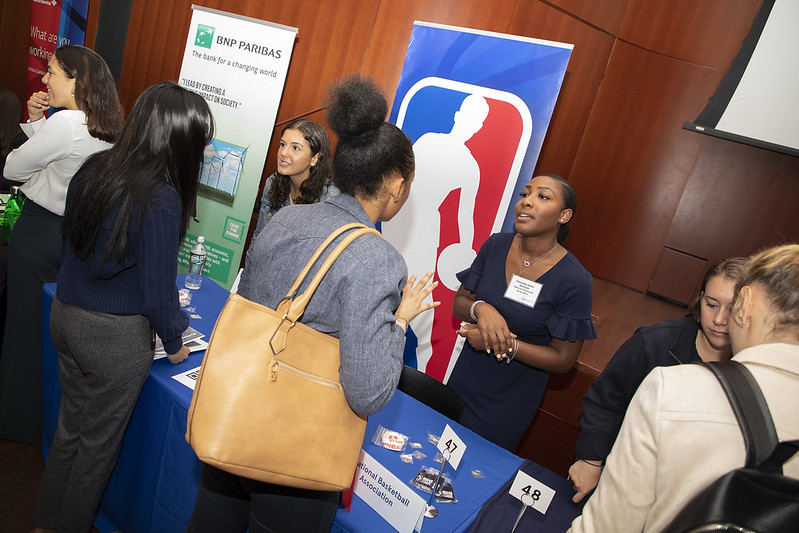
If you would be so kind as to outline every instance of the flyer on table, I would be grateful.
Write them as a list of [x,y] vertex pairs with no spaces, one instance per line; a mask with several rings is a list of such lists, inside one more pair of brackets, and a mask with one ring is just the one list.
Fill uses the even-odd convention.
[[229,289],[238,271],[258,189],[269,147],[297,30],[293,28],[198,6],[192,6],[193,12],[178,83],[204,96],[215,118],[215,137],[205,152],[197,203],[197,221],[192,221],[179,253],[179,266],[184,273],[187,269],[190,249],[198,235],[203,235],[208,252],[204,274]]

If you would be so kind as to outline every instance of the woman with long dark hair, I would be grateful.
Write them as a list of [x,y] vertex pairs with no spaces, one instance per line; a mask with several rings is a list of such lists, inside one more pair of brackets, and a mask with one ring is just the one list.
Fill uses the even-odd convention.
[[51,315],[51,332],[59,360],[59,375],[62,393],[58,425],[45,469],[36,509],[35,526],[66,531],[88,531],[117,458],[123,435],[153,361],[153,331],[161,338],[170,363],[185,361],[189,352],[180,339],[190,320],[180,308],[176,284],[178,249],[194,210],[204,148],[213,138],[213,118],[204,98],[169,81],[147,88],[136,102],[122,130],[119,141],[110,149],[90,158],[70,183],[63,225],[64,241],[61,269]]
[[[10,237],[8,256],[8,307],[0,368],[0,438],[34,443],[40,439],[42,410],[41,375],[41,288],[44,283],[55,282],[59,267],[61,243],[59,225],[63,215],[68,185],[74,174],[91,154],[108,149],[115,140],[124,119],[113,78],[105,62],[97,53],[85,47],[66,45],[58,48],[50,60],[42,81],[48,90],[33,93],[27,104],[29,122],[20,125],[29,139],[6,157],[4,176],[9,180],[21,183],[20,190],[27,198]],[[62,109],[48,118],[44,114],[51,108]]]
[[[334,181],[341,192],[324,202],[280,208],[251,246],[238,294],[273,309],[283,297],[313,253],[334,230],[347,223],[358,222],[370,227],[392,218],[407,200],[416,168],[411,142],[399,128],[384,121],[388,110],[386,100],[373,81],[355,76],[333,87],[326,120],[339,138],[333,161]],[[427,285],[433,273],[429,271],[414,287],[415,275],[408,280],[405,260],[385,239],[368,233],[351,243],[337,259],[319,285],[303,314],[302,322],[312,328],[339,338],[341,384],[350,407],[363,417],[375,413],[387,403],[396,389],[403,363],[405,332],[409,320],[438,303],[421,303],[437,284]],[[249,532],[329,532],[339,501],[339,492],[312,491],[265,483],[232,474],[205,464],[194,510],[187,531],[194,533],[236,532],[249,528]]]
[[320,124],[306,119],[298,119],[290,122],[282,129],[277,156],[277,167],[275,173],[268,178],[264,184],[257,225],[252,238],[256,238],[266,224],[280,208],[294,204],[309,204],[323,201],[339,192],[332,182],[332,171],[330,157],[330,145],[327,133]]

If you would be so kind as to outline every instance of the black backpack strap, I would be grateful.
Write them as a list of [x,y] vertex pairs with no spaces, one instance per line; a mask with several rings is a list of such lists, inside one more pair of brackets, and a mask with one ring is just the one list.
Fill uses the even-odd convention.
[[[724,361],[726,362],[700,363],[713,372],[721,384],[729,400],[743,434],[746,450],[746,467],[753,469],[771,457],[778,443],[777,433],[768,406],[760,388],[748,369],[742,364],[736,361]],[[781,473],[782,460],[779,464],[779,472]]]
[[799,451],[799,440],[793,440],[791,441],[783,441],[778,444],[771,455],[762,463],[758,466],[758,470],[770,473],[782,473],[782,465],[795,454]]

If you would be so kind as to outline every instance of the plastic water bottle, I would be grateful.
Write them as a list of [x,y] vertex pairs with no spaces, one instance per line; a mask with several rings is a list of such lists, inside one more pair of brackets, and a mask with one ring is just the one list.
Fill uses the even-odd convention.
[[14,225],[18,218],[24,201],[23,201],[19,192],[19,186],[11,186],[11,194],[7,202],[4,214],[2,220],[2,238],[3,242],[8,242]]
[[207,249],[204,245],[204,236],[198,236],[196,244],[191,249],[190,255],[189,270],[185,280],[185,287],[192,290],[196,290],[200,288],[202,284],[203,269],[207,255]]

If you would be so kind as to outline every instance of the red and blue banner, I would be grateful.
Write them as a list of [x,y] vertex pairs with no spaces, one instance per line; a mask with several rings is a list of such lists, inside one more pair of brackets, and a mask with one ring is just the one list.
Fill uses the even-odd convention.
[[443,381],[447,378],[462,345],[456,333],[459,321],[452,316],[452,302],[459,283],[454,274],[468,267],[485,239],[493,232],[513,230],[514,195],[531,179],[571,54],[573,45],[510,35],[415,22],[390,117],[413,141],[416,160],[416,175],[408,202],[394,219],[382,225],[383,234],[405,257],[410,274],[422,275],[434,267],[439,285],[432,296],[443,303],[431,313],[424,313],[412,321],[404,361]]
[[29,54],[26,83],[26,101],[34,92],[43,90],[41,79],[47,71],[47,64],[58,46],[66,44],[84,45],[88,8],[88,0],[31,0],[30,35]]

